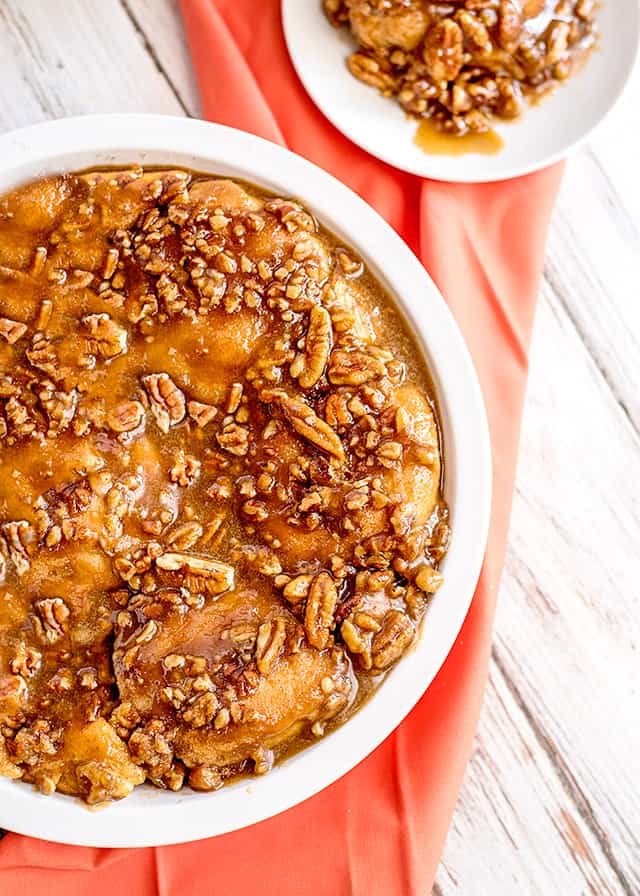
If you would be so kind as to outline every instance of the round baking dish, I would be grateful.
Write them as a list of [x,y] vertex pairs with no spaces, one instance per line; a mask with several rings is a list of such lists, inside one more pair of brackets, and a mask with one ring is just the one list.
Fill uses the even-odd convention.
[[265,777],[241,781],[211,794],[169,793],[144,785],[123,801],[92,813],[79,801],[57,794],[45,797],[23,784],[0,778],[0,827],[57,842],[108,847],[133,847],[189,841],[233,831],[279,813],[320,791],[354,767],[386,738],[414,706],[434,678],[458,635],[471,601],[484,554],[490,512],[491,470],[488,428],[480,390],[465,344],[438,290],[415,256],[375,211],[332,176],[279,146],[240,131],[199,121],[161,116],[117,115],[74,118],[38,125],[0,137],[0,194],[39,176],[91,167],[132,164],[178,166],[245,179],[283,195],[299,198],[324,224],[359,252],[394,298],[420,343],[433,378],[441,410],[446,470],[445,497],[451,510],[452,540],[443,565],[445,583],[430,605],[418,644],[395,667],[374,697],[347,723],[311,747],[284,761]]

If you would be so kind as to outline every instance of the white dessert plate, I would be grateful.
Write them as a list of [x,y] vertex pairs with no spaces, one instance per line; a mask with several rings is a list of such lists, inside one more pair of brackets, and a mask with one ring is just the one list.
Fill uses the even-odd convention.
[[455,156],[426,154],[414,141],[418,123],[408,117],[396,101],[383,96],[351,75],[345,60],[357,47],[347,28],[335,29],[324,15],[321,0],[282,0],[282,17],[285,36],[292,62],[307,92],[326,117],[346,136],[369,153],[402,170],[432,179],[459,182],[487,182],[510,178],[537,170],[564,157],[585,139],[604,118],[619,98],[631,74],[637,53],[640,33],[640,9],[637,0],[603,0],[597,12],[600,35],[599,43],[578,72],[535,106],[526,108],[523,115],[514,122],[496,124],[495,130],[504,141],[504,147],[495,155],[468,154]]
[[454,644],[471,602],[485,550],[490,510],[491,468],[487,422],[477,377],[461,335],[445,303],[425,269],[389,225],[359,197],[327,173],[281,147],[241,131],[185,118],[145,115],[109,115],[60,120],[0,136],[0,194],[39,176],[94,167],[139,164],[183,167],[248,180],[286,196],[297,197],[344,242],[354,247],[391,292],[420,344],[432,374],[439,401],[443,429],[446,472],[445,496],[451,512],[452,541],[443,565],[445,582],[430,605],[419,642],[395,667],[374,697],[341,728],[276,767],[269,775],[240,781],[215,793],[197,794],[187,788],[174,794],[144,785],[123,801],[92,812],[80,801],[58,794],[44,796],[23,783],[0,778],[0,828],[64,843],[110,847],[135,847],[189,841],[220,834],[255,823],[291,807],[328,786],[360,762],[388,736],[424,694]]

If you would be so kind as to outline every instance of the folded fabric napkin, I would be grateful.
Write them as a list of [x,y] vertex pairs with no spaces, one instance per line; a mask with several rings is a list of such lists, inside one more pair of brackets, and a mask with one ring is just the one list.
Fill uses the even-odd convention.
[[446,662],[426,694],[407,719],[371,756],[331,787],[288,812],[250,828],[199,843],[155,849],[105,850],[61,846],[10,834],[0,843],[0,892],[87,894],[106,896],[118,890],[139,896],[276,893],[282,896],[425,896],[429,893],[471,748],[487,673],[495,599],[505,551],[527,367],[527,353],[549,217],[562,173],[559,166],[516,180],[488,185],[466,185],[431,182],[400,172],[371,157],[341,135],[312,104],[294,73],[284,43],[277,0],[183,0],[182,9],[207,118],[279,142],[334,174],[373,205],[405,239],[439,286],[458,322],[472,354],[484,394],[490,425],[494,466],[494,497],[490,536],[483,570],[468,617]]

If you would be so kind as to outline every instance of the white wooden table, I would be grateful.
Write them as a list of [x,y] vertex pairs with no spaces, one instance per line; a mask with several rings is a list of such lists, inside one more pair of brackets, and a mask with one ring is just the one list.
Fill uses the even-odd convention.
[[[490,681],[474,749],[433,892],[439,896],[516,896],[571,896],[640,893],[640,338],[640,70],[625,98],[588,146],[571,159],[553,220],[537,319],[509,548],[496,623]],[[0,131],[47,119],[90,112],[141,111],[199,116],[201,109],[175,0],[0,0]]]

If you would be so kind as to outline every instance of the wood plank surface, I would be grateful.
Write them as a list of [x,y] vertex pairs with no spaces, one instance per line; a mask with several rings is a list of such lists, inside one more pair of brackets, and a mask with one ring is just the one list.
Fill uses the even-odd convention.
[[[640,814],[638,792],[640,777],[639,643],[640,517],[640,180],[638,176],[640,75],[637,70],[629,93],[591,141],[570,160],[552,224],[536,328],[508,555],[500,596],[489,685],[475,745],[434,888],[434,896],[533,896],[640,895]],[[200,105],[176,4],[171,0],[0,0],[0,131],[62,115],[109,111],[141,111],[200,115]]]

